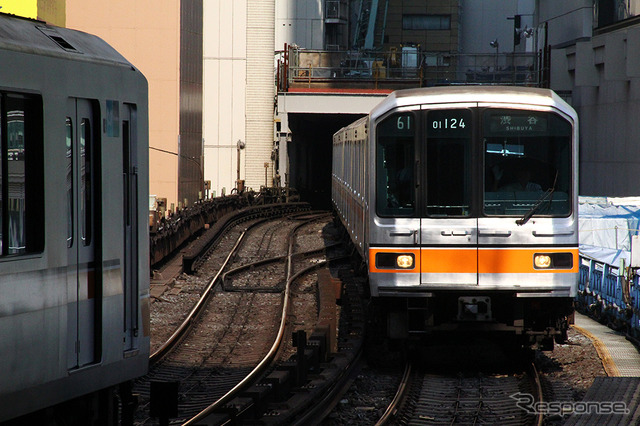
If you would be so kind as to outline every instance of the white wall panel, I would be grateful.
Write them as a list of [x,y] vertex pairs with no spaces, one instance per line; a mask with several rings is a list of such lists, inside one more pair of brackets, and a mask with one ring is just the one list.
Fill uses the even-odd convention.
[[236,174],[236,143],[237,139],[246,140],[245,131],[247,44],[246,32],[247,0],[204,0],[204,100],[203,133],[205,141],[205,179],[211,181],[213,191],[220,196],[223,187],[228,195],[235,186]]
[[[246,0],[238,1],[233,0],[233,15],[231,20],[232,26],[229,32],[233,34],[233,54],[237,57],[241,57],[246,58],[246,41],[247,37],[246,33],[247,11]],[[246,74],[244,71],[242,75]]]
[[219,44],[220,58],[230,58],[234,56],[233,47],[233,39],[235,35],[233,24],[234,17],[233,15],[235,2],[225,1],[221,1],[219,5]]

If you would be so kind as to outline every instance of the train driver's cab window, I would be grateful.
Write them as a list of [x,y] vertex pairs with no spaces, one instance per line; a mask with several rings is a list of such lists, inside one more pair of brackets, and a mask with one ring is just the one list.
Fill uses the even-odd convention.
[[2,122],[0,134],[1,143],[0,156],[0,256],[9,256],[43,251],[44,245],[44,201],[42,110],[42,99],[38,96],[9,93],[0,93],[0,118]]
[[488,109],[483,112],[484,171],[484,214],[490,216],[528,216],[533,214],[544,216],[566,216],[571,212],[572,152],[571,146],[572,134],[572,124],[557,114],[546,112],[499,109]]
[[391,115],[383,120],[376,127],[376,211],[379,216],[413,216],[416,204],[414,167],[415,163],[415,136],[416,122],[415,115],[411,112],[404,112]]

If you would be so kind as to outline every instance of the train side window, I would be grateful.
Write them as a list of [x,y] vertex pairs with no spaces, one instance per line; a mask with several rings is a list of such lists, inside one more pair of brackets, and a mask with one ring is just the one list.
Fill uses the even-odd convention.
[[73,123],[70,117],[66,117],[66,179],[67,201],[67,247],[72,247],[74,235],[73,227],[74,219],[74,210],[73,207],[74,203],[73,170],[73,150],[72,146],[73,134]]
[[409,217],[414,216],[416,202],[414,169],[415,165],[415,143],[416,121],[414,113],[410,112],[395,113],[381,121],[376,127],[376,211],[379,216],[394,216]]
[[2,256],[23,254],[43,251],[44,246],[44,217],[43,194],[44,180],[42,114],[42,97],[12,93],[1,93],[0,117],[2,121],[0,163],[0,252]]

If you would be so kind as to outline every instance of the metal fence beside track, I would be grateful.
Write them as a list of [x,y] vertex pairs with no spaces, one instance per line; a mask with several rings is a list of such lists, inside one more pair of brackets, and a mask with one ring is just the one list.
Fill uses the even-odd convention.
[[156,266],[175,251],[184,243],[191,238],[200,234],[204,229],[206,224],[212,224],[229,212],[239,210],[243,207],[297,201],[299,196],[296,190],[292,188],[276,187],[278,188],[261,188],[260,192],[248,191],[210,199],[197,201],[194,205],[180,210],[165,218],[161,212],[152,212],[152,216],[158,218],[150,224],[150,263],[152,267]]
[[621,274],[620,268],[581,255],[580,260],[577,305],[578,309],[588,314],[600,322],[608,325],[614,329],[626,333],[628,337],[636,342],[640,342],[640,276],[637,271],[625,267]]

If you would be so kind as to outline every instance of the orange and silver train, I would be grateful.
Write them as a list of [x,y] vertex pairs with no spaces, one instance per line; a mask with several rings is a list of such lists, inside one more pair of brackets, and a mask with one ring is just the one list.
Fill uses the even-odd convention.
[[335,133],[333,141],[332,203],[368,268],[370,295],[390,338],[405,338],[430,332],[459,330],[507,332],[524,344],[548,348],[565,339],[578,281],[578,173],[578,120],[576,112],[553,91],[544,89],[490,86],[456,86],[394,91],[367,115]]

